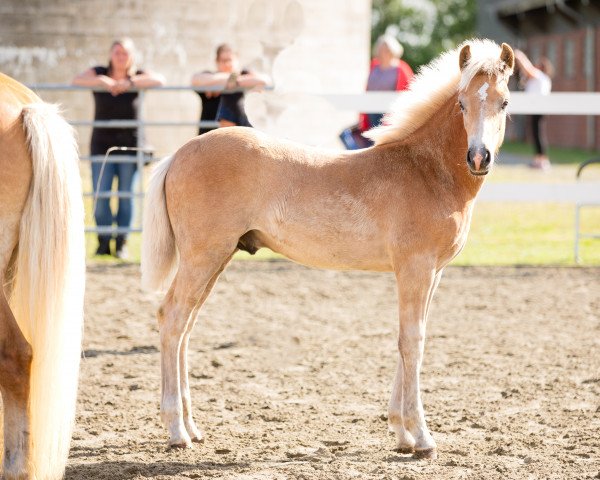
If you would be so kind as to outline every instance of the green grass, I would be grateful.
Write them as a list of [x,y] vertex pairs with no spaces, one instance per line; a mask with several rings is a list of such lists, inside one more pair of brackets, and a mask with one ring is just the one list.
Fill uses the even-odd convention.
[[[481,203],[476,206],[467,245],[453,263],[457,265],[574,265],[574,223],[575,207],[567,204],[527,203]],[[580,244],[580,254],[583,265],[600,265],[600,240],[584,239]],[[600,234],[600,207],[582,210],[581,231]]]
[[[548,149],[548,156],[553,164],[578,164],[591,158],[595,158],[600,156],[600,152],[583,149],[559,147],[554,147],[550,146]],[[505,141],[501,148],[501,152],[526,156],[533,156],[534,152],[533,147],[531,144],[523,142],[513,142]]]

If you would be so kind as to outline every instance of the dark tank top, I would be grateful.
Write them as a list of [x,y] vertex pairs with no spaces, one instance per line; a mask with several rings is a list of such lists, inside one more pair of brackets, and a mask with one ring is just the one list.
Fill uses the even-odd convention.
[[[201,99],[202,107],[200,121],[215,121],[216,119],[217,113],[219,106],[221,96],[219,95],[208,97],[205,92],[197,92]],[[210,131],[216,128],[204,127],[199,127],[199,135]]]
[[[107,91],[94,91],[95,113],[94,120],[130,120],[138,118],[138,92],[125,92],[116,96]],[[136,146],[137,140],[137,132],[136,128],[116,128],[94,127],[92,134],[92,150],[103,150],[106,145],[111,146]],[[108,75],[108,68],[103,66],[97,66],[93,68],[97,75]],[[143,70],[138,70],[135,74],[142,74]]]

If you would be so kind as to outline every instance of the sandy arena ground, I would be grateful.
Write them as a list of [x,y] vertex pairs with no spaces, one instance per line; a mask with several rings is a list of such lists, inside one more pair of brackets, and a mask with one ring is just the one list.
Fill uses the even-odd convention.
[[77,422],[66,479],[223,479],[571,479],[600,478],[600,268],[448,268],[431,308],[421,386],[429,427],[440,448],[438,461],[417,461],[393,451],[393,436],[387,432],[386,413],[396,361],[397,310],[393,275],[355,272],[346,273],[312,270],[284,262],[236,262],[228,268],[205,305],[191,341],[190,370],[195,419],[206,435],[206,442],[186,451],[166,449],[167,435],[159,420],[159,346],[154,314],[160,298],[140,291],[138,266],[91,266],[88,273],[85,338]]

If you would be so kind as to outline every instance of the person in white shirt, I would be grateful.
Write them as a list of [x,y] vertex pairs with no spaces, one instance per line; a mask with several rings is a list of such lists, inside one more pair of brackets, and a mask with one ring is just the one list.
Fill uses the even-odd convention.
[[[551,79],[553,72],[553,68],[551,62],[543,56],[535,67],[521,50],[514,50],[515,58],[522,74],[525,78],[525,92],[533,94],[546,95],[550,93],[552,84]],[[531,115],[531,125],[535,148],[535,153],[534,160],[530,167],[546,170],[550,169],[550,163],[547,153],[547,143],[545,131],[545,120],[543,115]]]

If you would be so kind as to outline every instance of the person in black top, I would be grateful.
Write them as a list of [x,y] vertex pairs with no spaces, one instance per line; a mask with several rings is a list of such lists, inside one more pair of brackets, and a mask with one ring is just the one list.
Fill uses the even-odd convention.
[[[216,121],[216,118],[221,98],[221,92],[217,91],[198,91],[201,101],[201,112],[200,121]],[[201,135],[215,129],[216,127],[199,127],[198,135]],[[199,75],[204,75],[213,74],[213,72],[205,71],[195,75],[192,78],[192,86],[198,86],[194,79]]]
[[[126,37],[114,41],[110,49],[110,58],[108,66],[95,66],[77,75],[73,80],[74,85],[98,88],[103,90],[93,92],[95,107],[95,120],[129,120],[138,118],[138,92],[129,90],[164,85],[164,76],[137,69],[134,60],[134,45],[131,39]],[[137,167],[135,163],[107,162],[100,178],[102,163],[92,162],[92,178],[94,193],[97,189],[101,192],[111,191],[114,177],[118,179],[118,192],[132,192],[133,177]],[[104,156],[108,148],[115,146],[137,147],[137,128],[112,128],[94,127],[91,139],[91,154]],[[112,226],[115,220],[118,227],[130,227],[132,211],[132,198],[119,198],[117,215],[113,216],[110,206],[110,198],[98,198],[94,216],[98,226]],[[98,236],[99,244],[96,255],[111,254],[110,245],[112,235],[101,232]],[[119,258],[127,258],[126,242],[127,234],[121,233],[116,236],[116,246],[115,255]],[[136,152],[124,152],[134,156]]]
[[[264,87],[270,80],[267,76],[240,69],[237,55],[230,45],[222,44],[217,47],[216,54],[217,72],[204,71],[197,73],[192,77],[192,86],[203,87],[217,87],[218,91],[199,92],[202,102],[202,109],[201,120],[218,120],[220,127],[237,125],[244,126],[251,126],[246,116],[243,103],[244,97],[244,91],[227,93],[227,91],[242,88]],[[200,128],[199,135],[211,130],[213,128]]]

